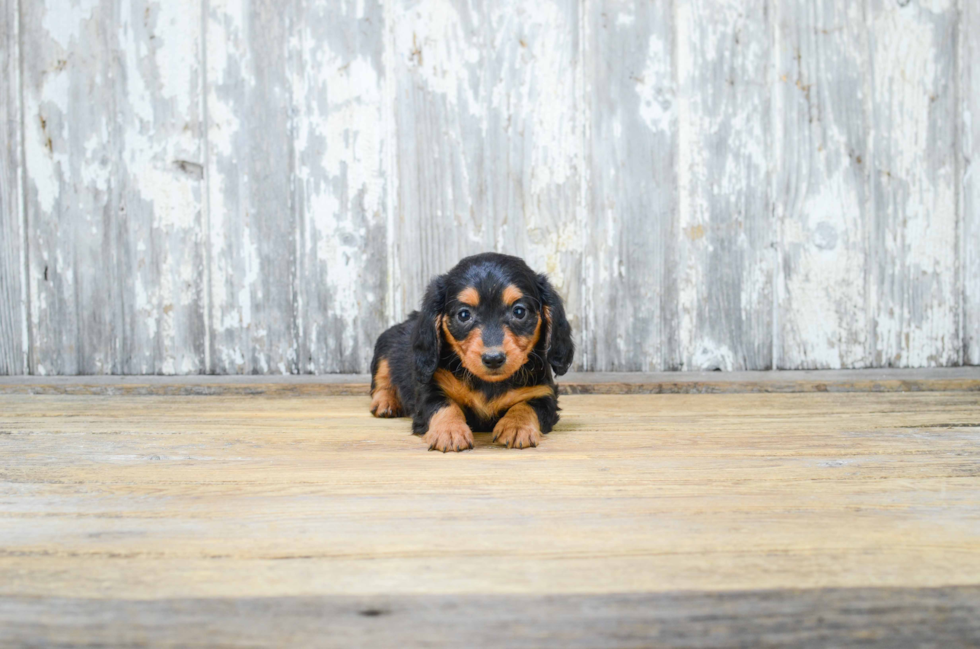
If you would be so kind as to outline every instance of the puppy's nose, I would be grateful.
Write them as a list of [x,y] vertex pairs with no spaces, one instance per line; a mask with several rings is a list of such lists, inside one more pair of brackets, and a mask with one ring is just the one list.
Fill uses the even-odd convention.
[[502,366],[506,360],[506,354],[501,351],[490,351],[482,354],[482,361],[485,366],[490,369],[496,369]]

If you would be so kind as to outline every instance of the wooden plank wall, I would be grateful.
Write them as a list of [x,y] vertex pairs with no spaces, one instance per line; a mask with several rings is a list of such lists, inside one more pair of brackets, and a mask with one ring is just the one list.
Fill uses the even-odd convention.
[[466,254],[492,249],[519,255],[552,277],[566,299],[580,349],[576,369],[618,371],[919,367],[980,363],[980,132],[980,11],[967,0],[684,0],[638,3],[621,0],[139,0],[0,0],[0,374],[324,373],[365,371],[377,333],[415,308],[428,280]]
[[958,96],[958,123],[961,128],[958,139],[958,163],[957,178],[961,179],[959,208],[960,226],[959,270],[964,286],[961,320],[963,326],[963,360],[965,364],[980,365],[980,6],[968,0],[960,0],[960,23],[957,30]]
[[205,371],[205,206],[203,80],[200,2],[86,0],[72,3],[22,2],[20,7],[26,211],[32,371],[39,374],[194,373]]
[[21,183],[23,149],[20,140],[20,90],[18,0],[0,0],[0,375],[24,374],[27,370],[27,355],[28,351],[26,310],[27,304],[24,273],[26,261],[25,256]]

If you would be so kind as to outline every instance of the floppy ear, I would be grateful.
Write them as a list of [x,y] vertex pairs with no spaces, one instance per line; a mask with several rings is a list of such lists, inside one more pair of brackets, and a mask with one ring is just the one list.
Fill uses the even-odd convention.
[[545,335],[547,359],[553,369],[555,374],[560,376],[566,373],[572,362],[574,351],[574,345],[571,333],[571,328],[566,317],[562,299],[554,289],[544,274],[538,274],[537,279],[538,288],[542,301],[542,313],[547,326]]
[[412,341],[416,370],[416,379],[422,383],[429,383],[438,365],[441,347],[441,334],[440,329],[442,313],[445,306],[445,276],[439,276],[432,280],[426,290],[421,309],[417,318],[415,327],[412,333]]

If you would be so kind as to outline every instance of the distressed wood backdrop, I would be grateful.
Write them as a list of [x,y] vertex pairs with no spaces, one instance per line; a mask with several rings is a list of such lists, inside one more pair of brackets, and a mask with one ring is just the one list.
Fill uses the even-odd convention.
[[326,0],[0,0],[0,374],[179,373],[314,373],[366,371],[375,335],[416,306],[426,281],[468,253],[492,249],[517,254],[550,275],[566,297],[579,347],[580,370],[824,368],[980,364],[980,175],[980,8],[974,0]]

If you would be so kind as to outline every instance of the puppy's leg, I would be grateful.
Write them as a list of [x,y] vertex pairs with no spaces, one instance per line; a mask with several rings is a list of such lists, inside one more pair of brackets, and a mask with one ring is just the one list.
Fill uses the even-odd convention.
[[389,363],[386,358],[382,358],[377,362],[377,366],[372,376],[371,411],[375,416],[384,418],[399,417],[403,415],[404,409],[398,395],[397,387],[392,383]]
[[474,448],[474,444],[472,432],[466,422],[465,416],[459,405],[452,401],[448,401],[432,413],[428,421],[428,428],[423,437],[423,441],[429,445],[429,450],[435,450],[443,452],[452,451],[457,452]]
[[517,448],[521,449],[537,446],[542,439],[541,429],[538,414],[528,403],[522,402],[511,407],[504,416],[496,424],[493,431],[493,441],[501,444],[509,448]]

